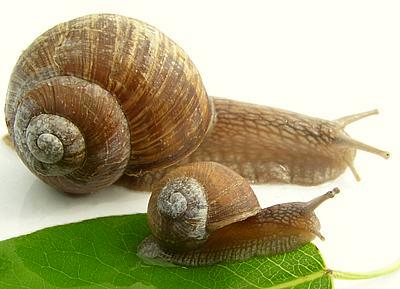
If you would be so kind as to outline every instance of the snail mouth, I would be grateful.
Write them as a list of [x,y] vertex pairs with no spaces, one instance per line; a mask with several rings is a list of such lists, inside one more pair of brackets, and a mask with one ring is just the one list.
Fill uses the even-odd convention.
[[322,241],[325,241],[325,237],[321,234],[319,230],[312,230],[311,233],[312,233]]

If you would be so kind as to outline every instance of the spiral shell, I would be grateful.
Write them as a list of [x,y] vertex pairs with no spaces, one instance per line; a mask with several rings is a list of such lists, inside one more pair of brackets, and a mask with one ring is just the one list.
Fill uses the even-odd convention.
[[149,225],[154,235],[164,247],[178,251],[193,248],[206,241],[209,234],[214,231],[229,224],[243,220],[258,213],[261,209],[256,197],[246,180],[231,170],[219,164],[210,162],[199,162],[182,166],[168,173],[155,188],[151,196],[148,207],[148,215]]
[[7,97],[5,111],[8,130],[16,145],[16,150],[28,168],[46,182],[63,191],[74,193],[85,193],[95,191],[113,183],[124,173],[139,176],[147,172],[170,166],[190,154],[198,147],[208,130],[213,116],[213,110],[198,72],[185,52],[169,38],[155,28],[140,21],[117,15],[101,14],[82,17],[56,26],[37,38],[21,55],[11,76]]

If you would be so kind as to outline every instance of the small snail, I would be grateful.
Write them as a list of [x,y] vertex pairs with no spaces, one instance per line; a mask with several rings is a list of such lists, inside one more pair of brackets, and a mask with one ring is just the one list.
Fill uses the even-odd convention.
[[[351,140],[342,130],[346,124],[365,115],[362,114],[330,122],[280,110],[210,97],[206,93],[200,75],[186,53],[170,39],[154,27],[140,21],[118,15],[100,14],[81,17],[58,25],[38,37],[21,55],[12,73],[8,89],[5,110],[7,127],[18,154],[28,168],[45,182],[62,191],[73,193],[89,193],[108,186],[116,181],[124,174],[133,176],[131,182],[147,190],[162,174],[164,169],[179,163],[203,160],[212,160],[226,164],[254,182],[279,182],[309,185],[317,184],[336,177],[352,164],[356,149],[364,149],[387,157],[386,153]],[[196,150],[207,136],[206,141]]]
[[152,235],[148,237],[139,245],[138,254],[142,259],[152,263],[171,263],[186,266],[201,266],[224,262],[244,260],[256,256],[267,256],[295,250],[316,237],[323,238],[319,231],[320,224],[313,210],[319,205],[339,192],[337,188],[308,202],[284,203],[261,209],[256,197],[246,180],[225,166],[212,162],[199,162],[182,166],[169,172],[157,185],[151,196],[148,207],[148,222]]

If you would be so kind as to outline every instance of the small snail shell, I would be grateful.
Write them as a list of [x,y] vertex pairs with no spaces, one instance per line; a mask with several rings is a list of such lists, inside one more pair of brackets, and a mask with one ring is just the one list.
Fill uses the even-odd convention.
[[14,141],[17,152],[28,168],[46,182],[63,191],[74,193],[85,193],[94,191],[112,184],[124,173],[140,175],[144,172],[166,167],[179,161],[194,151],[202,141],[211,123],[213,112],[212,104],[209,100],[198,72],[185,52],[171,40],[155,28],[140,21],[117,15],[101,14],[82,17],[56,26],[37,38],[21,55],[11,76],[5,108],[6,120],[9,132]]
[[148,215],[149,225],[155,237],[163,241],[166,247],[188,249],[204,241],[209,233],[224,226],[247,218],[258,213],[261,209],[256,197],[245,179],[239,176],[231,170],[217,163],[198,162],[180,167],[168,174],[156,187],[151,196],[148,207]]
[[317,236],[324,239],[319,232],[320,224],[313,211],[324,201],[332,197],[340,191],[336,188],[332,191],[305,203],[300,202],[280,204],[265,209],[261,209],[255,196],[247,181],[226,167],[212,162],[200,162],[182,166],[172,171],[163,178],[152,193],[148,208],[148,222],[152,235],[148,237],[139,245],[138,255],[146,261],[154,263],[171,263],[187,266],[197,266],[208,265],[223,262],[244,260],[256,256],[268,256],[293,250],[312,240]]

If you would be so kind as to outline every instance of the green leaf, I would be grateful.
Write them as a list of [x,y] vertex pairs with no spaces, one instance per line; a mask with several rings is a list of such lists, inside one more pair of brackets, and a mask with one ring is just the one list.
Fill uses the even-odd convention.
[[330,274],[326,274],[325,264],[317,248],[311,243],[294,252],[268,258],[264,257],[256,258],[248,261],[204,267],[192,268],[150,266],[142,262],[136,255],[136,247],[149,233],[145,214],[107,217],[49,228],[24,236],[0,242],[0,288],[104,288],[219,288],[270,288],[277,289],[296,288],[332,288],[332,280]]

